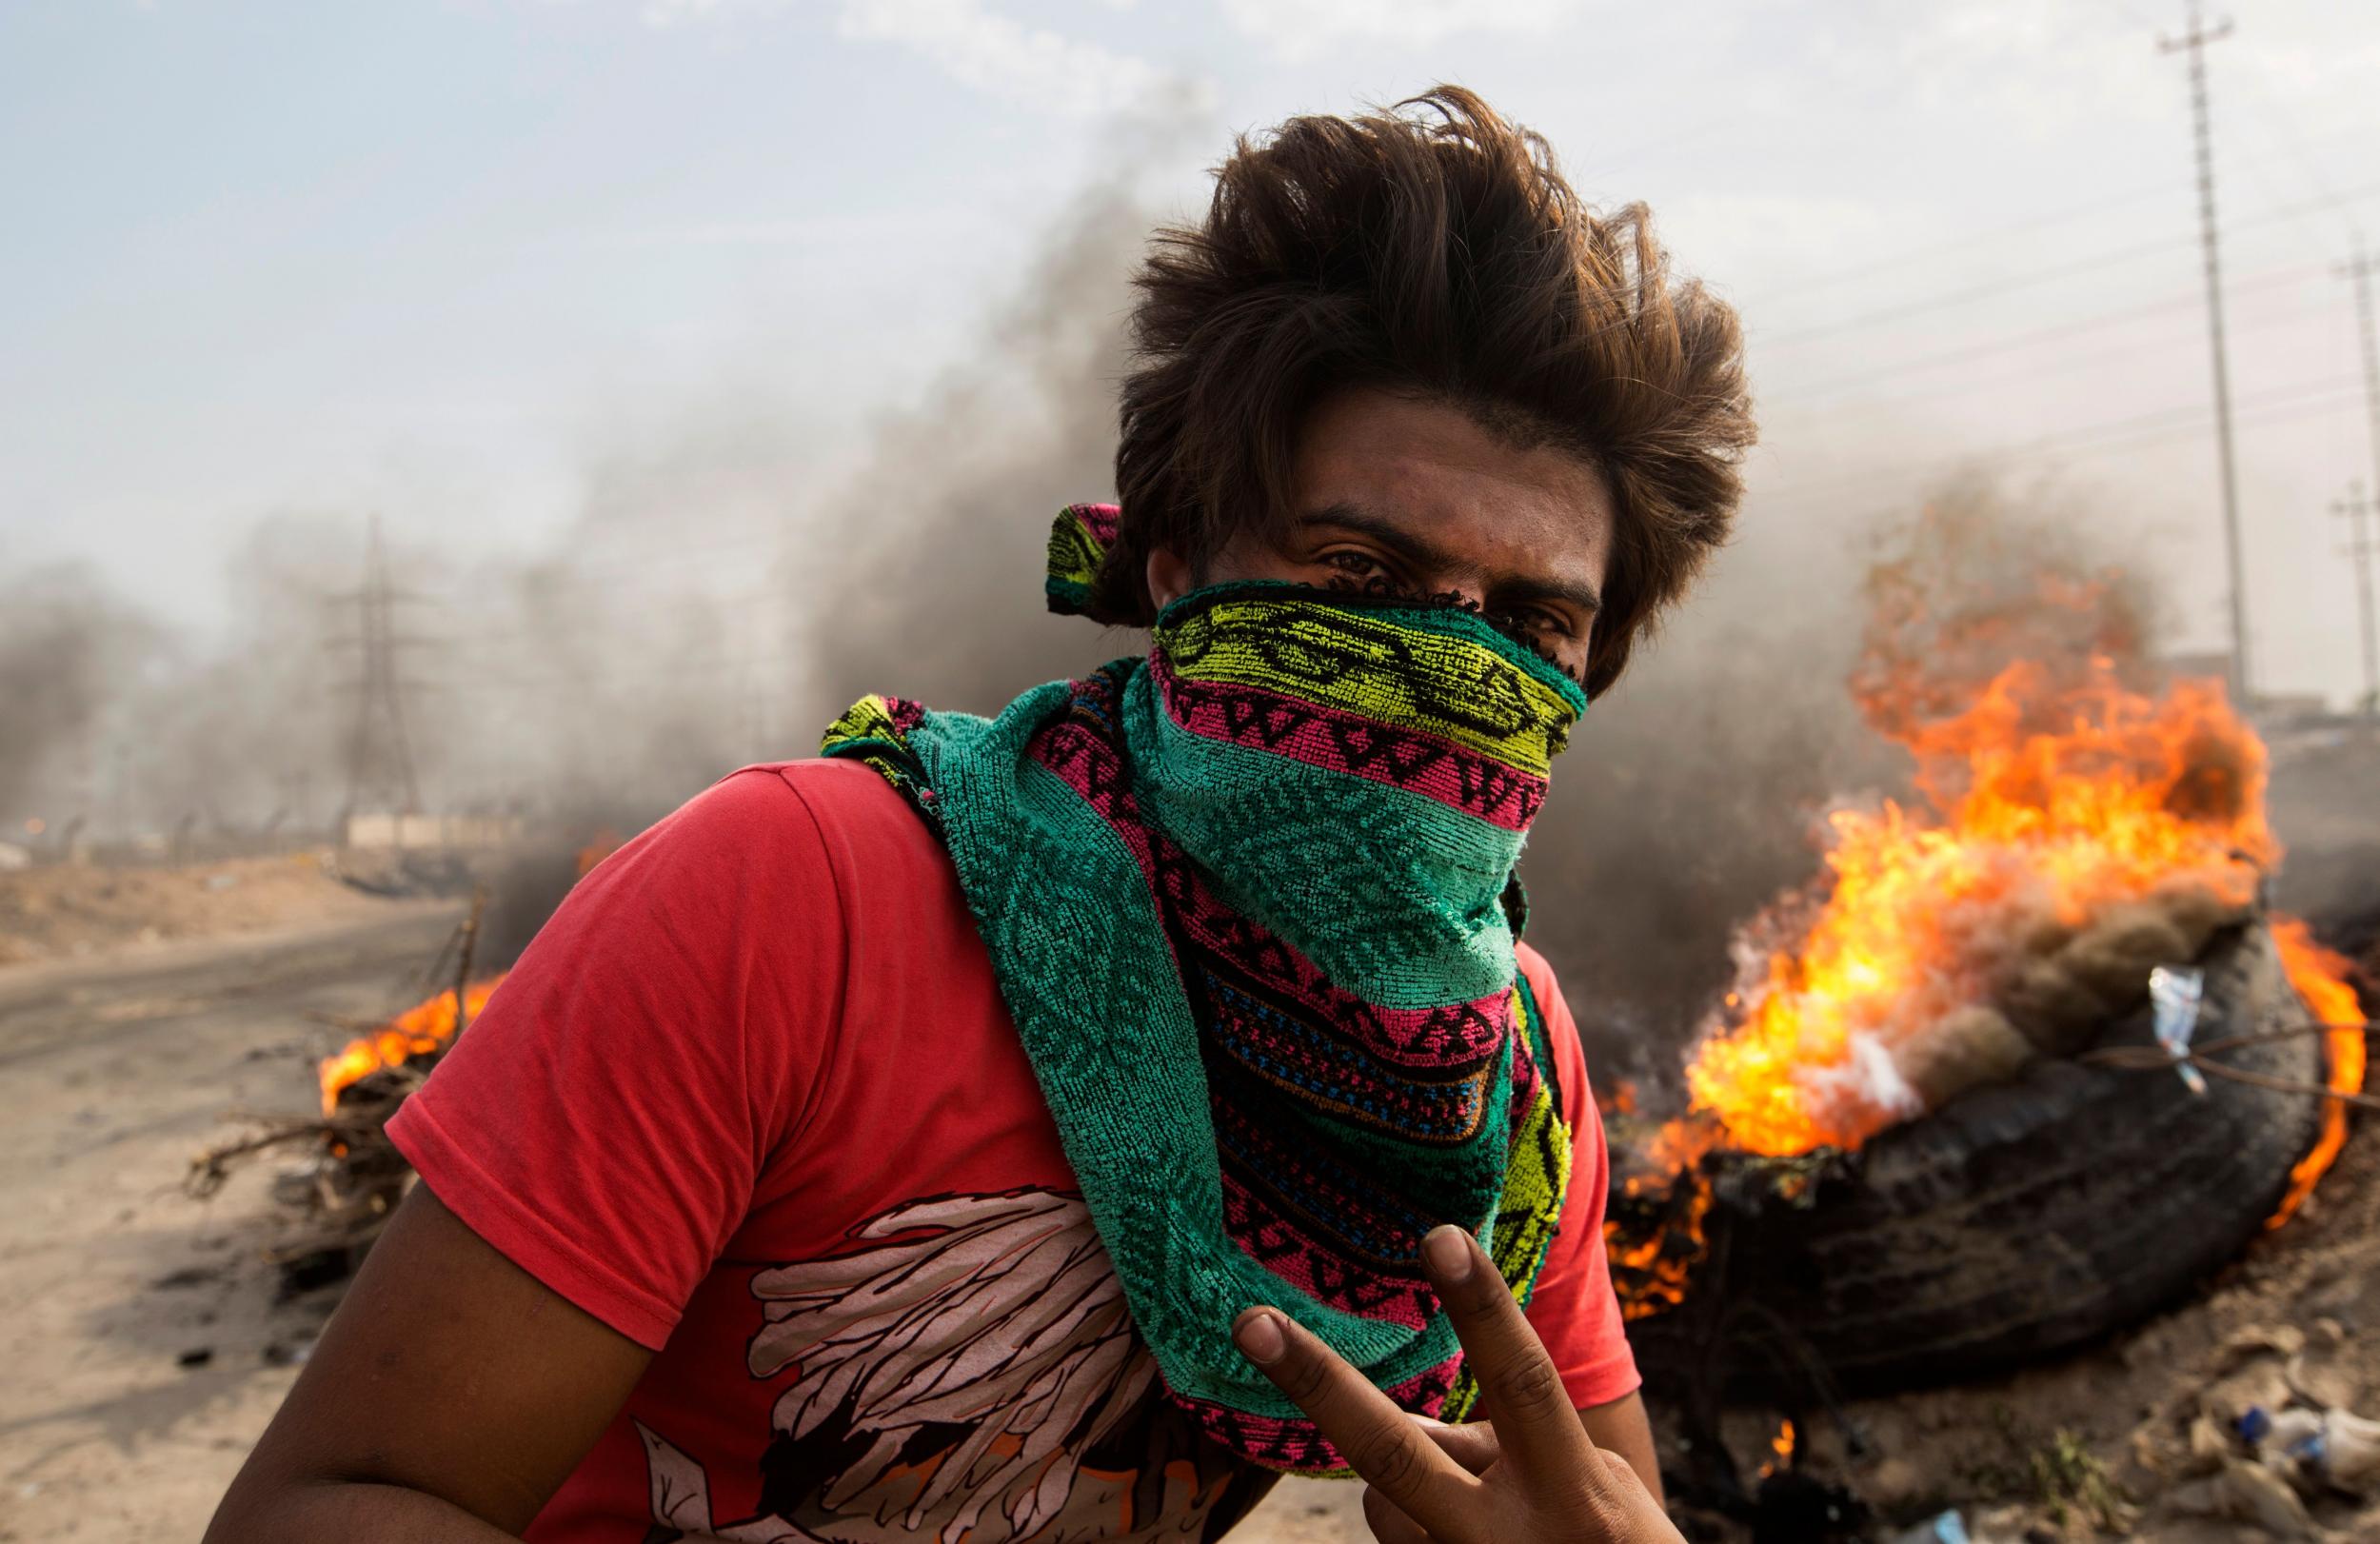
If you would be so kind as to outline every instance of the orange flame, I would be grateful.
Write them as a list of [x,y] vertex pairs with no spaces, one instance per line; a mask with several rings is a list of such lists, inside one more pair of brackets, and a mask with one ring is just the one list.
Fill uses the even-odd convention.
[[[391,1019],[381,1028],[358,1038],[319,1064],[324,1115],[335,1114],[340,1092],[371,1073],[440,1050],[457,1030],[456,993],[448,989]],[[504,976],[469,984],[464,993],[470,1018],[476,1019]]]
[[[1642,1237],[1632,1237],[1625,1222],[1607,1216],[1603,1227],[1608,1267],[1624,1320],[1636,1320],[1663,1313],[1683,1302],[1694,1271],[1708,1251],[1704,1223],[1713,1199],[1709,1183],[1699,1173],[1689,1168],[1676,1177],[1661,1176],[1658,1185],[1685,1184],[1686,1194],[1661,1224]],[[1628,1191],[1638,1194],[1653,1181],[1641,1177],[1628,1182]]]
[[[2326,1037],[2329,1086],[2335,1092],[2355,1094],[2363,1091],[2366,1073],[2365,1016],[2352,987],[2348,982],[2350,961],[2314,940],[2306,923],[2294,919],[2277,919],[2271,928],[2288,978],[2317,1021],[2331,1027]],[[2313,1147],[2291,1171],[2288,1192],[2266,1227],[2276,1230],[2292,1217],[2340,1154],[2348,1136],[2348,1106],[2339,1099],[2326,1100],[2323,1129]]]
[[1782,1420],[1777,1435],[1771,1439],[1770,1445],[1772,1456],[1761,1464],[1758,1473],[1760,1477],[1766,1478],[1790,1466],[1796,1450],[1796,1434],[1794,1422],[1788,1418]]
[[[2093,926],[2121,932],[2136,919],[2172,925],[2160,936],[2184,940],[2254,904],[2261,877],[2281,856],[2265,816],[2267,748],[2214,681],[2178,681],[2157,689],[2141,659],[2142,606],[2121,572],[2086,572],[2057,554],[2055,536],[2001,526],[1973,507],[1928,510],[1900,557],[1871,571],[1869,628],[1851,688],[1872,728],[1912,754],[1919,799],[1834,811],[1820,882],[1771,908],[1737,935],[1740,975],[1685,1067],[1688,1113],[1664,1126],[1646,1155],[1664,1174],[1625,1188],[1688,1182],[1695,1193],[1660,1211],[1651,1239],[1606,1227],[1614,1276],[1631,1317],[1660,1311],[1683,1297],[1683,1272],[1700,1257],[1709,1183],[1696,1165],[1714,1148],[1781,1158],[1830,1147],[1849,1149],[1928,1108],[1928,1093],[1977,1075],[1954,1059],[1979,1045],[2031,1055],[2010,1011],[2047,1012],[2023,990],[2065,943]],[[2360,1089],[2364,1074],[2363,1022],[2341,959],[2314,945],[2301,923],[2273,920],[2291,981],[2333,1031],[2327,1039],[2331,1087]],[[2273,1223],[2286,1219],[2335,1158],[2346,1134],[2346,1109],[2334,1099]],[[2055,1011],[2091,1014],[2097,996],[2076,989]]]
[[2044,710],[2045,672],[2029,663],[2008,666],[1970,709],[1912,735],[1923,768],[1954,754],[1964,763],[1964,785],[1932,817],[1888,802],[1877,814],[1845,810],[1833,815],[1832,890],[1795,950],[1772,952],[1739,1022],[1703,1044],[1686,1073],[1694,1107],[1718,1118],[1733,1148],[1786,1156],[1824,1145],[1851,1147],[1918,1110],[1892,1066],[1893,1054],[1974,1004],[1987,1001],[2023,961],[2023,940],[2049,928],[2077,929],[2110,903],[2196,886],[2233,905],[2252,899],[2260,864],[2275,852],[2262,811],[2264,748],[2212,683],[2181,683],[2156,702],[2118,686],[2106,661],[2093,663],[2086,687]]

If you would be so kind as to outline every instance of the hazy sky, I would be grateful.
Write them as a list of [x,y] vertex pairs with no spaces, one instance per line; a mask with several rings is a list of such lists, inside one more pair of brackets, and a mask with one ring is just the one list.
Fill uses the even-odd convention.
[[[134,596],[197,624],[216,615],[222,556],[268,512],[378,509],[401,534],[469,554],[548,543],[585,508],[595,467],[748,417],[813,443],[819,477],[833,477],[875,415],[911,401],[982,333],[974,326],[1085,181],[1125,164],[1185,209],[1232,131],[1459,81],[1549,135],[1591,198],[1650,200],[1680,262],[1722,287],[1746,312],[1765,427],[1747,520],[1789,526],[1831,506],[1901,499],[1961,455],[2084,486],[2175,588],[2185,642],[2212,642],[2222,588],[2184,77],[2155,43],[2182,15],[2163,0],[1588,4],[1558,0],[432,0],[319,4],[0,0],[0,567],[85,554]],[[2353,689],[2351,590],[2328,505],[2350,477],[2371,477],[2348,287],[2330,274],[2360,221],[2380,235],[2380,10],[2333,0],[2245,0],[2211,56],[2259,676],[2269,689]]]

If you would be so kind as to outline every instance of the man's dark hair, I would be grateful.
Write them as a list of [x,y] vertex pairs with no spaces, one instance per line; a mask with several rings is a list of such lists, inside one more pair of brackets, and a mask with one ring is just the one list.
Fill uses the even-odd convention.
[[1116,476],[1123,518],[1091,608],[1101,620],[1138,626],[1153,620],[1144,566],[1153,547],[1177,551],[1198,569],[1237,534],[1289,524],[1295,445],[1308,414],[1330,393],[1359,386],[1448,402],[1522,447],[1553,444],[1601,469],[1616,505],[1614,544],[1584,683],[1599,693],[1621,674],[1636,636],[1685,588],[1728,532],[1740,491],[1737,463],[1755,436],[1735,312],[1695,281],[1674,281],[1642,205],[1597,215],[1579,202],[1540,136],[1507,123],[1471,91],[1443,86],[1387,113],[1291,118],[1261,146],[1241,138],[1223,166],[1203,225],[1160,230],[1138,280],[1135,366],[1123,383]]

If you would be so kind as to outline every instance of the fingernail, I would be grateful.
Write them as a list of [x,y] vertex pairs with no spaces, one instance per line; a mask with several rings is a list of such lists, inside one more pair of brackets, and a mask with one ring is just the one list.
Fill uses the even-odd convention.
[[1468,1279],[1474,1268],[1474,1254],[1468,1235],[1460,1228],[1448,1224],[1432,1230],[1423,1240],[1423,1252],[1435,1275],[1447,1285],[1458,1285]]
[[1235,1330],[1236,1343],[1250,1361],[1261,1365],[1275,1362],[1285,1353],[1286,1343],[1278,1315],[1269,1310],[1254,1310],[1243,1316]]

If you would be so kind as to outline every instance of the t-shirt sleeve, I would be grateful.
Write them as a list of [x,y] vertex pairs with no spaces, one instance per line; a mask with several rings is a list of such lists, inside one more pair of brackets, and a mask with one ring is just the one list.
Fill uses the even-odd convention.
[[752,768],[730,776],[607,858],[578,883],[427,1080],[390,1122],[387,1134],[437,1197],[475,1233],[559,1294],[641,1344],[660,1349],[691,1294],[743,1221],[770,1155],[798,1137],[841,1006],[845,941],[834,873],[816,819],[783,768]]
[[1541,956],[1524,946],[1519,957],[1542,1013],[1557,1066],[1562,1105],[1573,1135],[1573,1165],[1562,1219],[1533,1293],[1527,1316],[1553,1356],[1574,1406],[1583,1409],[1611,1402],[1635,1391],[1641,1383],[1610,1278],[1602,1234],[1610,1170],[1602,1121],[1589,1084],[1577,1029],[1552,971]]

